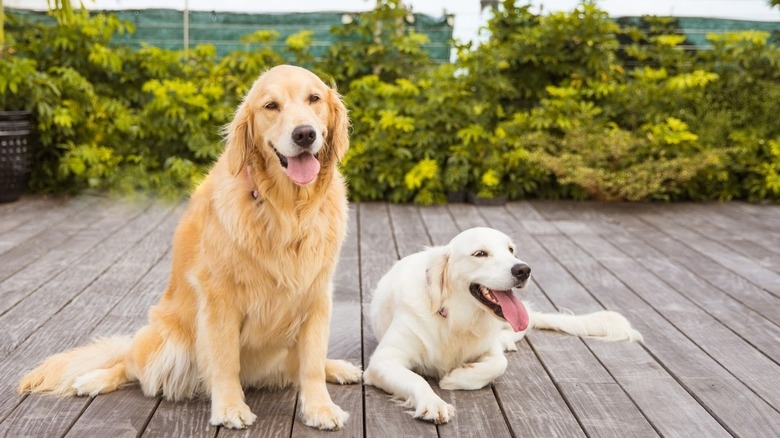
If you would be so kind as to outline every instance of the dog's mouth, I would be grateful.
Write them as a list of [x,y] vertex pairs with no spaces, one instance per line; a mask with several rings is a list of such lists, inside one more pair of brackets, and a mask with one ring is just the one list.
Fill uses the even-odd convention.
[[313,154],[307,152],[303,152],[293,157],[289,157],[282,154],[272,146],[272,147],[287,175],[294,183],[301,185],[305,185],[313,181],[316,177],[320,170],[319,153]]
[[529,318],[527,310],[524,305],[514,294],[512,290],[494,290],[477,283],[472,283],[469,288],[471,293],[478,301],[491,310],[496,316],[507,321],[516,332],[522,331],[527,329],[529,324]]

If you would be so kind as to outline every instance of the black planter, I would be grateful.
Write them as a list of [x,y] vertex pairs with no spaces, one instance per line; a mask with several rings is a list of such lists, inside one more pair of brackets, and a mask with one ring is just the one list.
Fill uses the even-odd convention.
[[32,140],[31,142],[32,113],[28,111],[0,111],[0,202],[10,202],[18,199],[26,188],[31,169]]

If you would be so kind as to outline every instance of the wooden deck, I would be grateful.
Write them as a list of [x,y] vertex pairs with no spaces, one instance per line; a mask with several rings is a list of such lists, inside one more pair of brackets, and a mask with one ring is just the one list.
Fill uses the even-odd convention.
[[247,431],[232,431],[208,426],[208,400],[173,403],[143,396],[136,386],[91,399],[16,395],[15,387],[20,375],[43,357],[102,335],[133,332],[145,322],[147,307],[155,301],[167,282],[171,235],[184,206],[78,197],[70,200],[31,198],[0,206],[0,436],[71,437],[179,436],[184,437],[244,436],[265,437],[311,436],[346,437],[528,437],[583,436],[780,437],[780,205],[760,206],[741,203],[612,205],[568,202],[519,202],[500,207],[478,207],[462,204],[424,208],[406,205],[364,204],[352,205],[349,237],[344,246],[337,274],[330,356],[365,364],[377,344],[363,315],[374,285],[395,260],[428,245],[445,243],[460,230],[474,226],[493,226],[514,237],[521,257],[532,266],[534,280],[523,298],[541,310],[567,309],[579,313],[605,308],[623,312],[644,335],[645,343],[608,343],[545,332],[534,332],[510,354],[507,373],[487,389],[441,393],[456,407],[455,421],[439,427],[413,419],[375,387],[330,385],[331,396],[352,415],[345,429],[331,434],[306,428],[298,418],[295,391],[248,391],[247,398],[259,421]]

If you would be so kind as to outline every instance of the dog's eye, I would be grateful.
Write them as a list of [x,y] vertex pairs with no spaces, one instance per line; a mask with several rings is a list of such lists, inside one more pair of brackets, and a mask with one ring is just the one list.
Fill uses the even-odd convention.
[[276,110],[279,108],[277,103],[273,101],[266,103],[264,106],[265,109],[272,110]]
[[316,102],[320,100],[320,96],[316,94],[313,94],[309,96],[309,102],[312,103]]
[[514,254],[515,250],[513,247],[509,247],[509,252],[512,254]]
[[487,257],[488,255],[487,251],[479,250],[472,254],[473,257]]

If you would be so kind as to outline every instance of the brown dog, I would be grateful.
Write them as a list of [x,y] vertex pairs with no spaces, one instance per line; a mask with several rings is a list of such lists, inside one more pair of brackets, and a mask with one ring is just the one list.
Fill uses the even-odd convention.
[[21,380],[19,391],[90,395],[112,391],[124,383],[139,381],[146,395],[178,400],[204,393],[211,394],[211,424],[242,429],[257,419],[246,404],[242,387],[299,385],[304,424],[323,429],[339,429],[349,416],[333,403],[327,391],[326,382],[351,383],[360,381],[361,369],[346,362],[326,359],[331,311],[332,277],[345,233],[347,202],[345,184],[336,167],[348,149],[348,118],[339,94],[306,69],[280,65],[259,76],[227,129],[227,144],[223,153],[193,196],[174,236],[172,269],[169,284],[159,303],[150,310],[148,324],[132,336],[101,339],[90,345],[51,356]]

